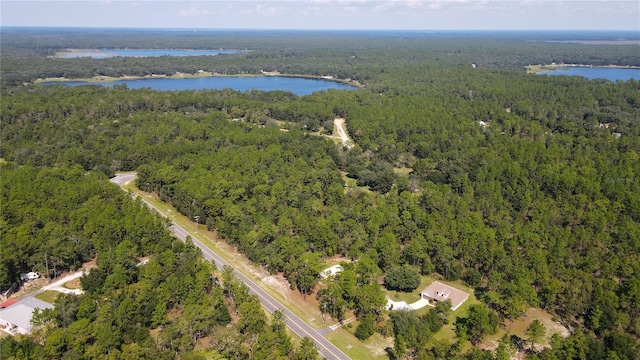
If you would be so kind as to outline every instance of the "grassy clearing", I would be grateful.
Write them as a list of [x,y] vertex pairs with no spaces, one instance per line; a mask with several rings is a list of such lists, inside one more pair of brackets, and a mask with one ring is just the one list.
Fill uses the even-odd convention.
[[34,296],[37,298],[48,303],[53,304],[54,304],[57,297],[60,293],[56,291],[52,290],[46,290]]
[[[388,358],[384,352],[384,348],[382,348],[382,354],[378,349],[379,340],[383,338],[376,334],[366,341],[362,342],[358,339],[349,331],[343,328],[339,328],[334,331],[327,334],[326,337],[346,354],[353,359],[358,359],[387,360]],[[358,324],[354,322],[349,330],[354,331]]]
[[393,170],[395,174],[402,176],[408,177],[409,175],[413,170],[412,168],[406,167],[402,167],[400,168],[394,167]]
[[330,258],[326,259],[325,259],[324,263],[327,268],[336,265],[338,265],[344,262],[350,263],[351,259],[341,256],[337,255]]
[[325,137],[337,145],[342,145],[342,140],[340,138],[334,137]]
[[391,291],[386,291],[388,298],[394,301],[404,301],[410,304],[419,300],[420,298],[420,292],[427,286],[437,279],[433,276],[430,275],[426,276],[421,276],[421,282],[419,286],[415,290],[411,292]]
[[343,181],[349,188],[353,188],[357,187],[357,180],[349,177],[347,176],[347,172],[345,172],[341,171]]
[[357,180],[349,177],[347,176],[347,172],[340,171],[343,180],[346,185],[345,192],[351,190],[357,189],[363,191],[371,193],[373,193],[369,188],[368,186],[358,186],[357,184]]
[[[450,313],[448,319],[447,318],[448,323],[439,331],[434,335],[434,339],[439,340],[445,340],[452,343],[456,341],[455,326],[456,319],[459,317],[467,317],[470,306],[476,304],[482,304],[479,300],[478,301],[472,291],[469,297],[456,311]],[[455,284],[447,284],[452,286]]]

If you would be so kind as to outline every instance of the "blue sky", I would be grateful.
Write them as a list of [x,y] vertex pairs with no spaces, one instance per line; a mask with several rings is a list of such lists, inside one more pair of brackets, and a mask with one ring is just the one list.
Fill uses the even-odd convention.
[[516,0],[512,1],[478,0],[325,0],[233,1],[218,0],[200,1],[174,1],[154,0],[150,1],[126,0],[87,1],[25,0],[1,0],[0,5],[0,20],[2,26],[52,26],[97,27],[174,28],[246,29],[319,29],[342,30],[356,29],[363,30],[376,29],[423,30],[628,30],[640,32],[640,1],[609,0],[589,1]]

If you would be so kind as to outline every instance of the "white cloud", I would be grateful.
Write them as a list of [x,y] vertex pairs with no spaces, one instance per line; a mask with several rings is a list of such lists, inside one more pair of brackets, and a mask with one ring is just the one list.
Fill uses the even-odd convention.
[[177,15],[181,17],[201,17],[209,15],[211,12],[207,9],[198,4],[194,4],[187,8],[185,8],[179,11]]
[[275,15],[278,11],[278,8],[274,6],[265,6],[261,4],[256,6],[256,10],[255,12],[260,15],[264,15],[271,16]]

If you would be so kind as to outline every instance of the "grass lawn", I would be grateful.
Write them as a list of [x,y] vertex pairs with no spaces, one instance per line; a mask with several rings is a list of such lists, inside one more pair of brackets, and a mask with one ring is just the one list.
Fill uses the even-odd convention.
[[343,181],[347,186],[347,188],[345,188],[345,192],[350,190],[357,189],[361,190],[366,192],[373,193],[369,188],[368,186],[358,186],[357,184],[357,180],[352,178],[348,177],[346,172],[341,171]]
[[430,275],[426,276],[421,276],[421,281],[419,285],[415,290],[411,292],[393,291],[386,291],[388,298],[394,301],[404,301],[410,304],[419,300],[420,298],[420,292],[427,286],[437,279],[433,276]]
[[481,304],[481,302],[475,298],[473,289],[466,286],[460,282],[447,282],[442,280],[438,280],[446,284],[464,291],[469,293],[469,297],[457,310],[450,313],[448,319],[448,325],[436,334],[435,337],[438,339],[444,339],[452,342],[456,340],[455,337],[454,325],[457,317],[466,317],[470,306],[476,304]]
[[350,263],[352,261],[349,258],[336,255],[330,258],[326,259],[324,259],[324,263],[326,268],[336,265],[338,265],[344,262]]
[[37,298],[48,303],[53,304],[54,304],[57,297],[60,293],[56,291],[50,290],[46,290],[34,296]]
[[[456,342],[455,325],[456,319],[459,317],[467,317],[469,308],[472,305],[477,304],[481,304],[481,302],[475,298],[475,297],[472,291],[469,297],[457,310],[450,313],[448,319],[448,323],[439,331],[434,335],[434,340],[445,340],[451,343]],[[471,346],[471,344],[469,343],[466,345]]]
[[347,172],[342,172],[341,170],[343,180],[348,187],[353,188],[357,187],[357,180],[349,177],[347,176]]

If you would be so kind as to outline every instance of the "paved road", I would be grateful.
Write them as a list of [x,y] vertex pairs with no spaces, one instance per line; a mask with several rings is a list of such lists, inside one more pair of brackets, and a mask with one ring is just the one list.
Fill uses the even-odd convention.
[[[285,313],[287,326],[299,336],[312,338],[322,355],[328,359],[333,360],[346,360],[350,358],[328,340],[317,330],[308,325],[301,319],[260,287],[252,280],[234,268],[236,276],[248,286],[251,293],[257,295],[262,305],[270,312],[280,309]],[[176,236],[182,240],[186,240],[187,236],[191,236],[193,243],[200,248],[205,258],[209,261],[214,261],[217,267],[221,269],[224,266],[232,266],[226,261],[190,234],[183,228],[173,221],[170,228]],[[129,173],[127,174],[121,174],[111,179],[112,183],[122,186],[135,178],[137,174]],[[142,199],[149,207],[159,212],[161,215],[166,216],[146,200]]]

